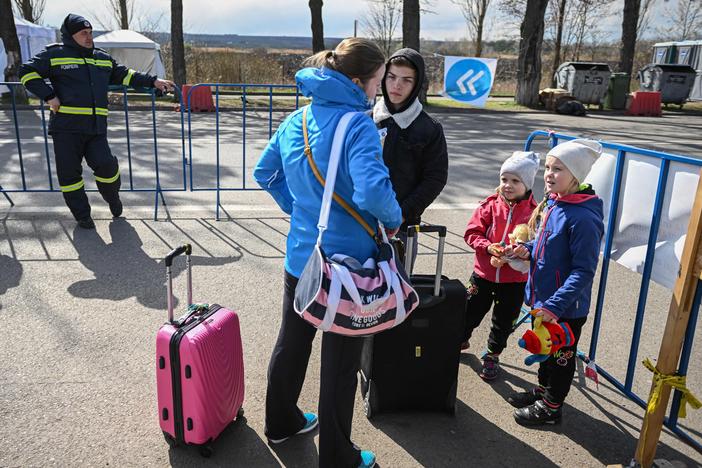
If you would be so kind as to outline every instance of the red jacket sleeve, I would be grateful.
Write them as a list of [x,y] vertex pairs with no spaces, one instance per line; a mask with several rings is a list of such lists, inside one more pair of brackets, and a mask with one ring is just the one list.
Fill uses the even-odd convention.
[[487,232],[492,226],[492,212],[489,202],[483,202],[473,213],[469,221],[464,235],[464,239],[467,244],[477,251],[481,249],[486,251],[488,246],[493,243],[487,238]]

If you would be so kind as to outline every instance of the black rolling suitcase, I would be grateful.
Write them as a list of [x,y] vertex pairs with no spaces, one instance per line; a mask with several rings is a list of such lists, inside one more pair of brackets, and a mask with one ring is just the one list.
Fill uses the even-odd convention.
[[467,298],[465,286],[459,281],[441,276],[446,230],[445,226],[412,226],[408,231],[408,239],[405,260],[412,258],[412,238],[420,232],[435,232],[439,234],[436,275],[412,275],[411,280],[420,297],[420,304],[404,323],[394,328],[365,339],[361,360],[361,388],[366,416],[370,418],[381,412],[409,410],[430,411],[443,411],[453,414],[455,410],[458,371],[465,316],[464,312]]

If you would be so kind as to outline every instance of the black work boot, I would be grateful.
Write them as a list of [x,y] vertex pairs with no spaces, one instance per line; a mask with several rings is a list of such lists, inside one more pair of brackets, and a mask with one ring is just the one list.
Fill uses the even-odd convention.
[[543,399],[542,399],[529,406],[523,408],[515,409],[514,414],[514,418],[518,424],[528,426],[533,426],[559,423],[561,421],[562,413],[561,407],[555,408],[549,407]]
[[123,211],[123,206],[121,201],[118,197],[116,200],[109,203],[109,207],[112,214],[114,218],[116,218],[120,217]]
[[78,226],[84,229],[95,229],[95,224],[93,220],[89,215],[88,217],[82,218],[78,220],[77,219]]

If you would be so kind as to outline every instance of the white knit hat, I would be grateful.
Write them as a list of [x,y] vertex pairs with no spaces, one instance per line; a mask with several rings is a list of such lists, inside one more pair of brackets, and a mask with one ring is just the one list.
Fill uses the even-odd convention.
[[501,176],[505,173],[515,174],[522,182],[526,186],[527,190],[531,190],[534,182],[535,176],[539,168],[540,156],[539,154],[531,151],[516,151],[501,165],[500,176]]
[[575,139],[558,145],[550,150],[547,155],[558,158],[570,171],[580,184],[583,182],[590,171],[593,165],[602,152],[602,145],[594,140],[582,139]]

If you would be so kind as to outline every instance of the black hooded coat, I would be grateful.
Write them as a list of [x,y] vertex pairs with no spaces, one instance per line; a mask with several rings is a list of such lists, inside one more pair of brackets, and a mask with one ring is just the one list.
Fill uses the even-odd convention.
[[[424,211],[442,191],[447,181],[448,167],[448,158],[446,142],[441,124],[422,110],[407,128],[402,129],[391,116],[377,123],[378,127],[387,129],[383,147],[383,159],[390,172],[390,178],[404,217],[403,230],[407,225],[418,224]],[[394,114],[406,111],[418,97],[425,75],[424,61],[420,54],[412,49],[404,48],[394,53],[391,58],[402,56],[412,63],[417,73],[415,87],[406,102],[396,110],[389,100],[384,79],[382,85],[383,97],[390,113]],[[390,60],[386,65],[389,70]]]
[[[108,85],[127,85],[133,87],[152,87],[156,77],[137,72],[119,64],[103,49],[82,47],[73,40],[68,25],[82,18],[76,15],[69,14],[64,21],[61,30],[63,43],[52,44],[21,66],[19,75],[22,83],[30,92],[46,102],[57,96],[60,102],[59,112],[50,114],[49,133],[105,134],[107,129]],[[49,79],[50,85],[46,83],[45,79]]]

